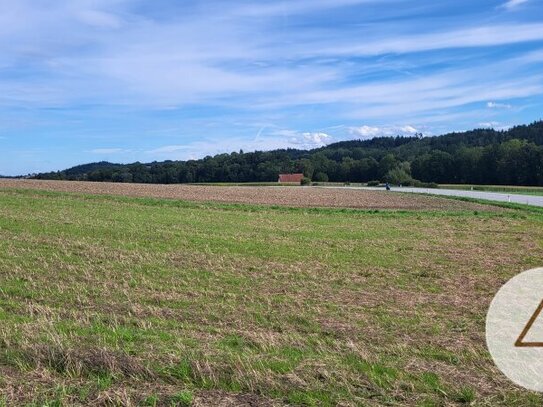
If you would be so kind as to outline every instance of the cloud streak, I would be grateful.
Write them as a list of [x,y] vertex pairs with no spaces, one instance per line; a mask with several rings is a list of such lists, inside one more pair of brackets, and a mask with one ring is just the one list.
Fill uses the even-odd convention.
[[512,10],[518,7],[523,4],[527,3],[529,1],[527,0],[510,0],[508,1],[501,6],[509,10]]

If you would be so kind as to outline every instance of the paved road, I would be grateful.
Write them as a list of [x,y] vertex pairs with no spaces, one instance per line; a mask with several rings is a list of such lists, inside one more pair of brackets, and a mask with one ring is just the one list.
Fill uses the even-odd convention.
[[473,198],[494,201],[505,202],[509,202],[529,205],[543,207],[543,196],[500,193],[492,192],[469,190],[439,189],[412,188],[410,187],[394,187],[390,190],[397,192],[424,193],[428,193],[436,195],[441,195],[463,197]]
[[[513,194],[477,191],[465,190],[443,189],[437,189],[433,188],[429,189],[423,188],[401,187],[392,187],[391,192],[401,192],[416,193],[462,197],[473,198],[485,200],[516,203],[529,205],[543,207],[543,196]],[[385,190],[383,188],[359,187],[358,189]]]

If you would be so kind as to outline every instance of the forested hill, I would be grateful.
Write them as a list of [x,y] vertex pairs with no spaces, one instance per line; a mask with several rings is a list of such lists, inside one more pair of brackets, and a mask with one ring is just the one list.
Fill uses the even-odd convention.
[[543,120],[528,125],[517,126],[506,131],[497,131],[490,129],[481,129],[432,137],[384,137],[367,140],[343,141],[313,150],[301,150],[291,149],[260,152],[222,154],[198,160],[124,164],[102,162],[77,166],[64,171],[39,174],[35,177],[41,179],[56,179],[102,181],[156,183],[231,182],[257,182],[276,181],[280,172],[301,172],[314,181],[366,182],[372,180],[409,184],[417,180],[425,182],[526,185],[543,185]]

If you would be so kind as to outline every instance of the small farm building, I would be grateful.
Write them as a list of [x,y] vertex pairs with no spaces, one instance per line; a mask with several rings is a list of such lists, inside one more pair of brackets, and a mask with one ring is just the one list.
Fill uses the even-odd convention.
[[279,177],[278,182],[281,183],[301,183],[302,180],[304,176],[302,173],[294,173],[292,174],[279,174]]

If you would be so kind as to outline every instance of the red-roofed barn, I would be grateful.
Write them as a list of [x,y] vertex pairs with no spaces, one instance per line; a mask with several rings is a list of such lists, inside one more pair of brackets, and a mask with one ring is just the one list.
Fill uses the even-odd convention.
[[302,173],[295,173],[293,174],[279,174],[279,177],[278,182],[281,183],[301,183],[302,180],[304,176]]

